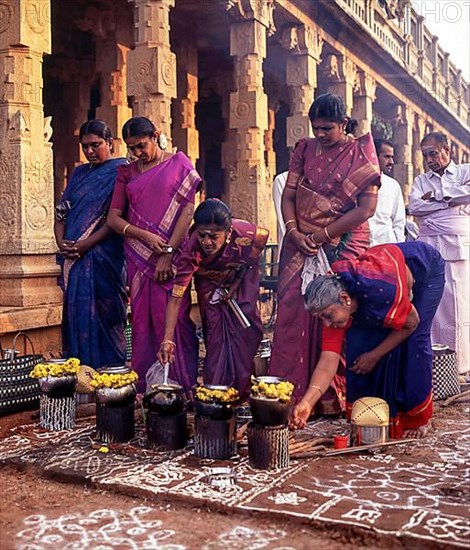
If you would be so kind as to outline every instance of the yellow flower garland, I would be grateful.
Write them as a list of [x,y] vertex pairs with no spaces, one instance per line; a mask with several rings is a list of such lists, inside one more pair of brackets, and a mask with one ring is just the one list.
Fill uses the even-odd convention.
[[235,401],[239,398],[239,394],[237,390],[232,387],[222,390],[209,389],[204,386],[198,386],[195,391],[195,398],[200,401],[204,402],[208,402],[215,401],[225,403],[230,403]]
[[90,382],[90,386],[96,389],[101,388],[112,388],[117,389],[130,384],[135,383],[138,379],[138,374],[132,370],[128,373],[124,374],[120,374],[94,373],[93,378]]
[[59,377],[70,375],[77,375],[80,367],[80,360],[76,358],[69,358],[63,363],[38,363],[28,375],[32,378],[44,378],[48,376]]
[[267,383],[263,381],[256,383],[255,379],[251,389],[253,395],[259,397],[264,397],[268,398],[277,399],[282,402],[286,402],[290,401],[294,388],[293,384],[287,381],[283,381],[276,383]]

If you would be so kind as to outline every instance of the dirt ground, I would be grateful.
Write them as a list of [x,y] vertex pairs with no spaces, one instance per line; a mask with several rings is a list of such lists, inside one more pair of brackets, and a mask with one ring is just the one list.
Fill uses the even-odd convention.
[[[94,488],[42,478],[36,470],[18,464],[18,469],[7,465],[0,472],[0,550],[20,549],[29,550],[51,549],[80,550],[90,548],[101,550],[114,548],[123,549],[198,550],[250,550],[255,549],[284,550],[388,548],[410,548],[414,549],[433,548],[446,548],[446,544],[420,540],[398,539],[347,525],[331,527],[318,524],[310,525],[294,519],[277,520],[258,513],[225,514],[198,507],[172,503],[158,499],[134,498]],[[9,435],[16,426],[31,423],[31,412],[0,418],[0,440]],[[456,410],[450,407],[443,415],[456,418]]]
[[[321,550],[376,548],[403,548],[403,544],[390,540],[381,540],[368,534],[362,536],[342,531],[324,531],[292,522],[274,522],[258,517],[226,515],[198,508],[177,507],[167,504],[160,505],[140,499],[136,499],[75,485],[71,486],[51,480],[41,479],[30,473],[16,471],[9,468],[0,471],[0,528],[0,550],[54,548],[120,548],[149,548],[173,550],[220,549],[249,550],[253,549],[302,550],[316,549]],[[89,525],[85,540],[78,526]],[[145,515],[143,526],[132,518]],[[131,529],[139,526],[141,531],[129,537]],[[149,521],[153,524],[145,530]]]

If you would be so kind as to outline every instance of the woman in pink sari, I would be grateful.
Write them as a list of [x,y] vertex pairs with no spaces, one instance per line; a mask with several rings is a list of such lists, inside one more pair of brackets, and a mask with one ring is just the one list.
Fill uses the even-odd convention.
[[[156,360],[157,353],[163,340],[165,309],[172,290],[172,256],[186,239],[194,208],[194,201],[202,180],[182,151],[175,154],[165,153],[166,140],[164,135],[159,133],[151,121],[143,117],[135,117],[126,122],[123,128],[123,137],[131,154],[138,159],[131,164],[119,167],[115,189],[108,218],[108,226],[124,236],[133,323],[132,332],[132,367],[139,373],[138,392],[145,391],[145,376],[148,369]],[[197,344],[193,322],[189,318],[190,300],[189,291],[184,294],[174,339],[178,344],[178,352],[169,377],[181,384],[186,390],[190,389],[197,372]]]
[[[278,292],[279,306],[269,370],[270,374],[285,377],[295,384],[295,398],[300,399],[305,392],[321,351],[321,324],[305,310],[302,290],[310,274],[304,271],[307,258],[317,255],[321,246],[330,264],[339,259],[353,258],[369,248],[369,232],[367,220],[375,211],[380,180],[380,171],[371,134],[356,138],[351,137],[357,123],[347,117],[344,102],[339,96],[324,93],[313,102],[309,114],[315,138],[301,140],[291,158],[288,177],[281,204],[286,230],[280,260]],[[329,389],[317,405],[318,412],[327,414],[338,413],[345,407],[345,386],[344,369],[340,368]]]
[[[257,306],[259,286],[259,260],[268,238],[268,231],[244,220],[233,219],[229,208],[220,200],[208,199],[197,208],[194,217],[194,230],[179,254],[175,258],[176,272],[173,289],[166,313],[165,334],[158,356],[161,362],[173,361],[178,351],[178,342],[171,343],[181,302],[194,274],[202,320],[206,352],[203,374],[205,384],[227,385],[235,387],[243,398],[249,394],[250,378],[254,371],[254,358],[263,335],[262,325]],[[251,326],[244,328],[226,300],[234,297],[239,307],[248,320]]]

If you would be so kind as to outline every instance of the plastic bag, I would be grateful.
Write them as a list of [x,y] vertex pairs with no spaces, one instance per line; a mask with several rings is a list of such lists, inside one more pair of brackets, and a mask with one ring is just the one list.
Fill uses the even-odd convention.
[[[164,367],[159,361],[157,361],[151,365],[148,370],[145,377],[146,383],[146,393],[152,391],[152,385],[161,385],[165,382]],[[173,384],[178,385],[178,382],[175,381],[168,377],[167,384]]]

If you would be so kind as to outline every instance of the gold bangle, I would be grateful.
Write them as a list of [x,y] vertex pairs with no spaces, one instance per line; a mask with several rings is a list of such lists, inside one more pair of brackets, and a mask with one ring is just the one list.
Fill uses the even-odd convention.
[[312,232],[309,236],[310,240],[317,246],[321,246],[323,244],[318,242],[317,242],[314,237]]
[[295,230],[299,230],[298,229],[297,227],[293,227],[291,228],[286,232],[286,236],[290,234],[289,233]]
[[325,236],[326,236],[328,240],[332,240],[332,238],[329,233],[326,226],[322,229],[324,229]]
[[318,390],[321,396],[323,395],[323,390],[317,385],[310,385],[309,388],[312,388]]
[[285,222],[285,226],[286,226],[291,223],[295,223],[296,225],[297,221],[294,219],[290,219],[292,220],[289,220]]
[[125,235],[127,230],[131,225],[130,223],[129,223],[125,225],[122,231],[122,234]]
[[176,348],[176,343],[170,340],[165,340],[161,342],[160,347],[162,347],[164,345],[170,345],[174,348]]

